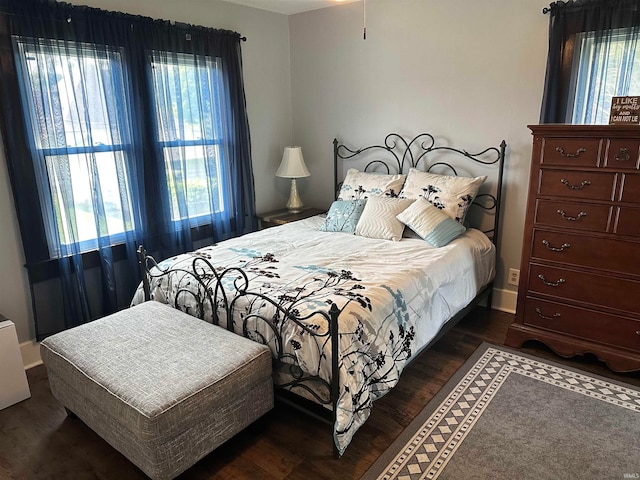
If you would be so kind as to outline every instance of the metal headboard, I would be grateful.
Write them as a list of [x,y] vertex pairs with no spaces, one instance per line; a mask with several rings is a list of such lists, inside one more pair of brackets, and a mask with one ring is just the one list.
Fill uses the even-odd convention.
[[[489,147],[477,153],[470,153],[466,150],[443,145],[437,145],[434,136],[428,133],[422,133],[409,140],[397,133],[391,133],[386,136],[382,145],[370,145],[355,150],[334,139],[334,181],[336,199],[342,183],[339,179],[340,163],[349,160],[362,159],[367,152],[380,152],[384,158],[375,158],[364,165],[363,171],[381,171],[388,174],[405,173],[411,168],[419,169],[430,173],[435,169],[448,171],[446,174],[458,176],[458,171],[464,166],[463,161],[473,162],[486,166],[497,165],[497,177],[495,189],[495,194],[489,193],[478,194],[472,204],[486,211],[494,211],[493,227],[483,231],[496,245],[498,239],[506,142],[503,140],[498,147]],[[453,153],[461,161],[454,164],[448,161],[434,160],[434,152]]]

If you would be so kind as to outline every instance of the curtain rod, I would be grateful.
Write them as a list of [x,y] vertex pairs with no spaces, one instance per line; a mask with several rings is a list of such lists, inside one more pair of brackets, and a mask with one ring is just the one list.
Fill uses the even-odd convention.
[[[168,20],[158,19],[137,15],[114,11],[109,11],[91,7],[84,7],[91,9],[109,13],[114,13],[125,16],[131,16],[137,18],[143,18],[151,20],[155,22],[166,22],[172,25],[177,25],[189,28],[208,30],[217,30],[223,32],[230,32],[238,34],[241,41],[246,42],[248,37],[242,36],[238,33],[233,31],[214,27],[209,27]],[[0,7],[0,15],[15,17],[27,17],[26,15],[10,12]],[[69,17],[66,22],[71,22],[71,17]]]
[[550,12],[555,8],[562,7],[566,6],[569,2],[567,1],[559,0],[557,1],[551,2],[549,6],[543,8],[542,11],[543,14],[546,14]]
[[[542,13],[545,14],[552,12],[556,9],[566,8],[570,9],[588,7],[595,7],[600,6],[607,7],[607,0],[558,0],[550,2],[549,6],[542,8]],[[637,0],[632,4],[631,11],[636,11],[638,4]]]

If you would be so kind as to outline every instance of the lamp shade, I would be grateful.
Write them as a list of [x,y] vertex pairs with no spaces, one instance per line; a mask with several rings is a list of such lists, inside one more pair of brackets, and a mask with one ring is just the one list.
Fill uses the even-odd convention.
[[276,176],[286,178],[297,178],[310,176],[310,173],[305,164],[303,156],[301,151],[301,147],[297,146],[287,146],[285,148],[281,163],[276,173]]

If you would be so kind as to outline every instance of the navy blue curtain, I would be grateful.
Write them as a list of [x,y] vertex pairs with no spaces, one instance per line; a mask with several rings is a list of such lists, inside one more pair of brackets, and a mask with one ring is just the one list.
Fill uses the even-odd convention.
[[[546,74],[540,120],[541,123],[572,123],[576,91],[580,62],[580,35],[587,34],[596,48],[594,59],[599,58],[597,53],[606,53],[615,36],[617,40],[623,34],[628,46],[626,47],[632,59],[640,28],[640,2],[636,0],[573,0],[552,2],[543,12],[550,14],[549,27],[549,45]],[[617,89],[616,95],[626,95],[623,81]],[[596,85],[595,74],[589,87],[595,90],[601,88],[602,84]],[[585,118],[583,114],[577,118]],[[586,119],[592,115],[587,114]]]
[[[43,0],[0,1],[0,123],[31,285],[49,279],[59,279],[61,296],[55,300],[61,302],[64,315],[54,321],[39,322],[34,300],[37,339],[127,306],[139,280],[135,251],[140,243],[163,258],[192,249],[196,240],[216,241],[256,230],[255,206],[249,132],[244,94],[239,34]],[[88,269],[100,270],[99,281],[87,277]]]

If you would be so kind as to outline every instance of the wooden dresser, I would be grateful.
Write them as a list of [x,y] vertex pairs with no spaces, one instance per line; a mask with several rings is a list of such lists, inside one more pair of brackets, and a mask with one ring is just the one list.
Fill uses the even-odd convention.
[[615,371],[640,370],[640,126],[539,125],[529,127],[533,133],[533,151],[523,247],[516,319],[507,332],[506,345],[518,347],[526,340],[533,339],[541,341],[562,356],[593,353]]

